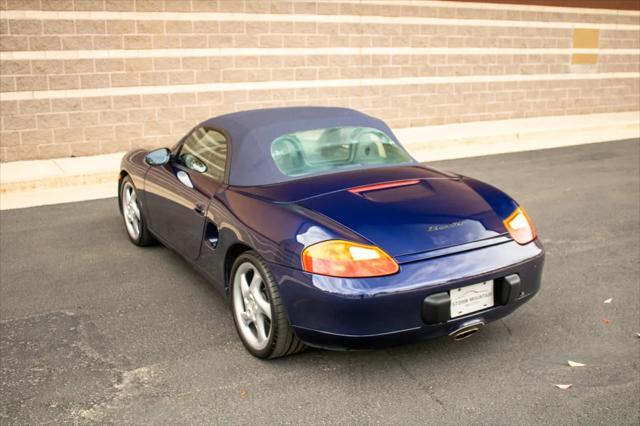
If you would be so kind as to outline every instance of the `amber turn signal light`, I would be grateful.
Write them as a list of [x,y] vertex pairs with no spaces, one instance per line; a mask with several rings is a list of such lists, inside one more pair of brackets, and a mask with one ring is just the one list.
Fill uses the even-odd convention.
[[399,269],[398,264],[386,253],[381,249],[375,246],[367,245],[341,240],[329,240],[314,244],[304,249],[302,253],[302,263],[304,271],[316,274],[339,277],[358,278],[382,276],[396,273]]
[[532,241],[536,238],[536,232],[532,222],[523,207],[518,207],[508,218],[503,221],[503,223],[513,239],[517,242],[522,245],[526,244]]

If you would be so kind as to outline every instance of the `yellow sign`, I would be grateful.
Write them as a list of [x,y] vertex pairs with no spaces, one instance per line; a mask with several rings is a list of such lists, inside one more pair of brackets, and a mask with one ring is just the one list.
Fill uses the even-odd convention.
[[[576,28],[573,32],[573,48],[582,49],[597,49],[599,44],[599,29],[594,29]],[[595,54],[576,53],[572,55],[572,64],[596,64],[599,56]]]

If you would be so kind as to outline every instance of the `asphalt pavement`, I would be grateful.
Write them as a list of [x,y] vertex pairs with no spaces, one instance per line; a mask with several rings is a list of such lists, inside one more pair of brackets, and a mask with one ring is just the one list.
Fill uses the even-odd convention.
[[[638,139],[565,148],[437,162],[433,166],[476,177],[502,188],[524,205],[537,227],[548,253],[541,293],[505,320],[492,323],[472,338],[457,343],[445,338],[402,346],[362,352],[334,352],[312,349],[296,356],[263,362],[246,353],[237,336],[229,310],[220,295],[180,257],[164,247],[137,248],[128,241],[114,199],[74,203],[0,212],[0,424],[64,423],[167,424],[321,424],[640,424],[640,160]],[[586,367],[570,368],[567,360],[585,363]],[[559,390],[553,384],[573,384],[569,390]]]

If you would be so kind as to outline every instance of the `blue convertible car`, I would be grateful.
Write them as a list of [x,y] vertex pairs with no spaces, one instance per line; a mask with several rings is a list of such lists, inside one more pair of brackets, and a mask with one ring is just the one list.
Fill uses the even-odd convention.
[[484,324],[509,314],[539,291],[545,251],[525,210],[500,190],[472,178],[438,171],[416,162],[404,149],[384,122],[353,110],[340,108],[298,107],[237,112],[207,120],[197,126],[173,147],[151,151],[134,150],[123,158],[119,181],[119,204],[129,238],[140,247],[159,241],[182,255],[228,297],[238,333],[248,351],[259,358],[273,358],[298,352],[307,345],[337,349],[364,348],[444,335],[460,339],[477,332]]

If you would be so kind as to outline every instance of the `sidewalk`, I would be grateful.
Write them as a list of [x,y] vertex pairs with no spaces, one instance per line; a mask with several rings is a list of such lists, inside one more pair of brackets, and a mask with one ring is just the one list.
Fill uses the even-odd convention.
[[534,118],[476,122],[393,130],[400,140],[416,159],[423,162],[525,151],[544,149],[640,137],[640,111],[567,116],[538,117]]
[[119,171],[120,161],[124,153],[117,153],[95,156],[42,160],[20,161],[0,164],[0,210],[37,206],[113,197],[117,196],[117,176]]
[[121,159],[124,153],[120,153],[92,156],[43,160],[18,161],[0,164],[0,192],[26,191],[45,187],[49,188],[56,187],[113,181],[114,175],[118,174]]
[[[630,112],[569,116],[541,117],[498,121],[465,123],[394,130],[400,140],[416,159],[422,162],[551,148],[640,137],[640,112]],[[28,207],[103,198],[116,197],[116,184],[120,161],[124,152],[97,156],[13,162],[0,164],[0,210]]]

